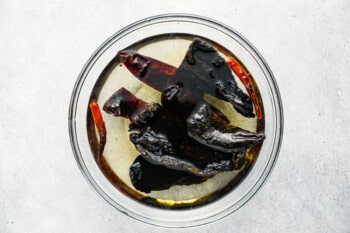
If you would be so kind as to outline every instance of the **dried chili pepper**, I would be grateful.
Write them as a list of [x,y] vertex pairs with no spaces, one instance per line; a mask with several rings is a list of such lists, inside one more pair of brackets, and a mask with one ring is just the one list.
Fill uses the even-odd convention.
[[126,89],[124,88],[120,88],[107,100],[103,107],[103,109],[106,113],[127,118],[129,118],[132,123],[140,127],[148,125],[152,119],[158,112],[160,108],[160,105],[156,103],[148,103],[140,99],[139,99]]
[[207,146],[216,150],[224,152],[229,153],[241,152],[261,142],[265,138],[263,134],[258,134],[244,130],[240,128],[236,127],[231,127],[223,122],[219,117],[215,116],[215,112],[211,111],[208,105],[204,103],[196,106],[196,108],[188,118],[187,120],[188,126],[188,131],[189,135],[199,142]]
[[152,58],[139,54],[134,51],[125,50],[118,52],[118,55],[127,68],[132,74],[143,82],[155,89],[161,91],[168,87],[174,79],[173,78],[176,72],[176,68],[168,64],[164,63]]
[[188,185],[201,183],[207,180],[207,178],[198,176],[182,171],[175,170],[162,166],[158,166],[151,163],[141,156],[138,156],[135,160],[131,166],[129,171],[130,179],[135,188],[143,192],[148,193],[154,190],[162,190],[167,189],[175,185]]
[[197,99],[197,101],[202,99],[204,94],[208,94],[228,102],[241,114],[246,117],[254,117],[252,102],[249,96],[244,93],[238,86],[232,74],[230,67],[225,62],[225,61],[214,48],[213,46],[201,39],[195,39],[191,44],[182,63],[177,70],[176,74],[181,82],[187,90],[191,97]]
[[97,158],[99,159],[102,155],[106,142],[106,136],[107,134],[105,124],[103,120],[101,112],[99,106],[97,102],[90,102],[89,105],[90,110],[96,127],[99,134],[99,144]]
[[234,58],[230,58],[227,62],[227,63],[229,66],[234,72],[242,82],[249,94],[254,104],[256,113],[258,119],[262,119],[263,117],[263,113],[261,108],[260,107],[259,102],[257,98],[257,95],[254,88],[253,89],[253,84],[251,76],[247,73],[245,69],[240,65],[238,61],[237,62]]

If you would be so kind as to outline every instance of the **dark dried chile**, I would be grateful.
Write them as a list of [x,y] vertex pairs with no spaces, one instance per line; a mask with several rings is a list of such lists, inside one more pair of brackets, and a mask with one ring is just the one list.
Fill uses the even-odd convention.
[[174,185],[188,185],[201,183],[207,180],[207,178],[203,177],[196,176],[188,173],[166,168],[167,167],[161,166],[157,166],[149,162],[141,156],[138,156],[133,163],[130,168],[129,174],[131,181],[135,188],[143,192],[148,193],[154,190],[162,190],[167,189]]

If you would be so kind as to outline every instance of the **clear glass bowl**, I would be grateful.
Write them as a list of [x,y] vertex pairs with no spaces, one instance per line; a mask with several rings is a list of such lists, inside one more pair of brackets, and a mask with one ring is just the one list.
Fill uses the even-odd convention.
[[[213,20],[195,15],[173,14],[169,14],[150,17],[127,26],[116,33],[100,46],[87,62],[78,78],[73,90],[69,110],[69,130],[72,147],[78,165],[84,176],[93,189],[106,201],[121,212],[133,218],[150,224],[167,227],[186,227],[206,224],[222,218],[236,211],[252,197],[262,185],[270,173],[276,161],[282,140],[283,122],[282,105],[278,89],[272,73],[264,59],[250,43],[239,33],[227,26]],[[260,92],[264,109],[265,125],[264,132],[266,137],[257,158],[246,176],[239,184],[224,195],[212,202],[197,206],[195,208],[175,209],[156,208],[137,201],[115,188],[104,175],[97,165],[90,147],[87,129],[87,122],[88,104],[90,100],[92,91],[98,79],[108,65],[116,55],[116,53],[134,43],[161,34],[191,34],[206,38],[221,45],[233,53],[245,66],[253,77]]]

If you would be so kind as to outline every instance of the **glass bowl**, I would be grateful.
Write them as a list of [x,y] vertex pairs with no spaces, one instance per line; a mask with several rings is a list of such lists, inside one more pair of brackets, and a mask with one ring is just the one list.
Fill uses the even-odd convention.
[[[69,108],[69,130],[72,148],[78,165],[82,173],[90,185],[101,197],[118,210],[133,218],[149,224],[166,227],[187,227],[205,224],[218,220],[236,211],[248,201],[260,188],[270,173],[276,161],[282,140],[283,122],[282,106],[278,88],[272,73],[264,59],[252,45],[239,33],[227,26],[214,20],[195,15],[175,14],[169,14],[155,16],[136,22],[120,30],[104,42],[89,59],[83,68],[74,87]],[[116,187],[96,163],[95,155],[91,147],[91,136],[86,128],[89,123],[89,103],[93,98],[98,99],[98,94],[94,93],[95,88],[101,89],[114,68],[120,64],[115,59],[117,52],[132,45],[139,44],[147,38],[157,38],[161,35],[179,37],[193,35],[200,38],[204,38],[223,47],[227,51],[231,52],[237,60],[249,73],[253,78],[264,118],[256,123],[256,127],[266,135],[264,141],[258,149],[258,154],[244,172],[238,173],[243,175],[238,183],[231,176],[231,180],[219,195],[208,198],[204,201],[188,204],[188,200],[173,202],[156,197],[146,198],[157,200],[158,205],[138,201],[137,195],[132,195],[124,190]],[[159,49],[156,54],[165,58]],[[206,192],[207,188],[203,185],[199,187]],[[146,42],[144,48],[150,47]],[[219,182],[220,176],[214,178]],[[182,50],[175,46],[174,50]],[[120,80],[123,86],[124,80]]]

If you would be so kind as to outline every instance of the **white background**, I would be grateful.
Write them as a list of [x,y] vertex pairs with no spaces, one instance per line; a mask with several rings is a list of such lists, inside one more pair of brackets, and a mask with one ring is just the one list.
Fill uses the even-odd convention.
[[189,229],[171,229],[166,232],[350,232],[350,31],[350,4],[349,0],[325,1],[229,1],[149,1],[113,1],[109,0],[91,1],[86,0],[68,1],[30,1],[0,0],[0,189],[0,233],[17,232],[131,232],[138,233],[165,232],[164,229],[138,222],[113,209],[94,192],[83,178],[74,159],[69,140],[68,129],[68,107],[71,93],[78,74],[89,57],[101,43],[118,30],[135,21],[155,14],[177,12],[197,14],[215,19],[236,29],[255,45],[270,65],[279,86],[284,107],[285,129],[281,152],[274,170],[267,182],[252,200],[231,216],[212,224]]

